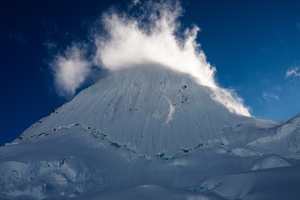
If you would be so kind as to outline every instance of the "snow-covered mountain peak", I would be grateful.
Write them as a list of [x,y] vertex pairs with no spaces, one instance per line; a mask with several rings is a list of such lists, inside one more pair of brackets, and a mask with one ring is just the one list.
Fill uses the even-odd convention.
[[[94,85],[80,92],[76,97],[30,127],[12,144],[0,148],[0,199],[65,199],[69,198],[82,199],[135,199],[142,197],[156,199],[167,196],[166,199],[193,197],[209,199],[242,199],[253,196],[249,199],[274,199],[275,198],[264,198],[265,192],[274,197],[273,190],[284,194],[291,193],[294,197],[299,197],[298,181],[299,183],[299,143],[299,116],[289,121],[278,123],[235,114],[222,104],[215,100],[212,88],[198,84],[190,75],[176,72],[165,68],[149,66],[140,68],[129,68],[109,74]],[[282,178],[288,186],[286,191],[282,184]],[[270,179],[273,185],[266,187]],[[195,189],[194,193],[186,188]]]
[[162,153],[172,156],[181,149],[187,149],[217,139],[223,126],[235,125],[244,121],[249,121],[253,119],[241,116],[232,113],[224,106],[213,99],[213,91],[208,87],[199,85],[190,75],[179,73],[165,68],[154,66],[147,67],[139,67],[127,69],[115,72],[102,79],[92,86],[79,93],[72,101],[64,105],[48,117],[45,118],[23,133],[21,137],[25,139],[38,136],[44,133],[53,132],[63,127],[67,127],[79,124],[83,126],[88,130],[96,131],[102,136],[119,145],[125,145],[143,154],[151,156]]

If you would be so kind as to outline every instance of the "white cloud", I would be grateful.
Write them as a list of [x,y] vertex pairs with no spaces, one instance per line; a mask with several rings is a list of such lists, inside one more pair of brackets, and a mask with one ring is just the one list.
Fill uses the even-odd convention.
[[214,87],[216,88],[212,88],[214,93],[212,97],[214,100],[222,104],[226,107],[227,107],[230,112],[236,113],[241,115],[250,116],[249,109],[250,108],[245,107],[243,103],[243,99],[237,96],[237,95],[234,91],[226,89],[219,87]]
[[50,51],[56,48],[57,47],[57,43],[56,43],[52,41],[48,40],[48,41],[43,42],[44,47],[45,45],[46,50]]
[[293,68],[292,68],[288,70],[287,71],[285,77],[288,78],[293,76],[300,77],[299,67],[295,67]]
[[[97,49],[95,60],[96,63],[112,71],[135,66],[150,66],[144,64],[151,63],[156,63],[176,71],[189,74],[200,84],[212,88],[214,92],[213,99],[226,106],[232,112],[243,115],[250,116],[248,109],[242,104],[242,100],[234,95],[231,91],[221,88],[216,84],[214,76],[216,69],[207,62],[204,52],[200,49],[200,45],[196,41],[197,34],[200,29],[196,26],[185,30],[181,38],[179,33],[180,24],[178,20],[182,13],[182,9],[178,1],[174,5],[174,2],[167,1],[167,3],[149,3],[142,10],[150,13],[146,13],[138,19],[131,17],[123,13],[111,13],[103,15],[103,24],[108,36],[96,35],[95,38]],[[144,21],[148,22],[145,27]]]
[[279,96],[271,93],[268,93],[263,91],[262,95],[265,100],[274,99],[280,101],[280,100]]
[[[182,14],[182,9],[179,1],[162,1],[158,2],[150,1],[145,1],[129,8],[140,9],[139,16],[130,16],[126,13],[120,13],[111,11],[102,15],[102,27],[105,31],[105,34],[101,31],[94,29],[94,36],[96,51],[92,62],[94,65],[114,71],[126,68],[152,66],[148,64],[157,64],[169,68],[173,70],[191,75],[197,83],[210,87],[214,91],[213,99],[227,107],[232,112],[243,115],[250,116],[248,109],[243,104],[241,99],[236,96],[233,92],[219,87],[215,80],[215,68],[211,66],[196,40],[197,34],[200,29],[196,26],[188,28],[181,32],[181,26],[178,19]],[[57,74],[64,74],[59,80],[60,85],[67,87],[63,90],[73,94],[78,86],[88,74],[88,70],[89,62],[83,60],[77,51],[75,52],[77,56],[73,56],[59,60],[60,68],[64,65],[66,69],[70,68],[73,74],[71,78],[66,78],[67,73],[61,72]],[[83,75],[79,76],[82,71]]]
[[61,55],[57,56],[53,63],[51,65],[53,69],[54,75],[55,83],[58,93],[62,96],[68,97],[73,96],[78,88],[80,87],[87,77],[91,69],[91,65],[90,62],[86,61],[83,54],[84,50],[83,50],[78,46],[74,45],[65,51],[65,55]]
[[140,3],[140,0],[134,0],[132,1],[133,5],[135,5]]
[[149,33],[139,27],[139,22],[135,19],[123,19],[125,18],[117,15],[105,16],[105,26],[111,39],[96,38],[98,50],[96,56],[96,60],[100,60],[104,67],[114,71],[120,69],[148,63],[156,63],[167,67],[177,71],[190,74],[197,79],[200,84],[212,87],[216,85],[213,77],[216,70],[206,61],[205,53],[197,49],[198,45],[195,41],[199,28],[197,27],[185,30],[185,37],[179,40],[174,34],[177,31],[175,25],[175,16],[171,16],[175,13],[167,13],[171,11],[166,11],[162,14],[162,18],[156,19],[151,26],[153,26]]

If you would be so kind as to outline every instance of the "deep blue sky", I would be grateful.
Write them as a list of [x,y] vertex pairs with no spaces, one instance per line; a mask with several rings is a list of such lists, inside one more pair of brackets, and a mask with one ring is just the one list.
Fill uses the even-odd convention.
[[[201,30],[197,40],[206,54],[208,61],[217,68],[216,78],[221,86],[234,89],[250,108],[252,115],[262,118],[277,120],[284,120],[292,117],[300,112],[300,77],[292,75],[286,79],[286,72],[298,66],[300,71],[300,1],[282,0],[226,0],[191,0],[183,3],[185,12],[181,20],[183,27],[189,27],[193,24],[197,24]],[[54,88],[52,76],[48,64],[53,56],[59,52],[64,50],[71,42],[85,39],[90,27],[99,16],[113,4],[121,9],[131,0],[88,0],[66,0],[62,1],[50,0],[37,1],[31,0],[26,1],[2,0],[0,4],[0,57],[1,75],[0,84],[1,90],[0,103],[1,107],[0,118],[0,145],[10,142],[18,136],[33,123],[46,115],[66,101],[57,95]]]

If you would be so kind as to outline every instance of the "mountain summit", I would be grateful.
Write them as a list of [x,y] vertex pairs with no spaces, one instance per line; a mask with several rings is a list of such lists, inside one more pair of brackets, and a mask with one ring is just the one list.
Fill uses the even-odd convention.
[[[91,199],[117,199],[121,196],[125,199],[136,199],[140,197],[147,197],[151,199],[174,199],[174,193],[179,199],[198,198],[223,199],[257,199],[261,191],[282,191],[280,178],[269,187],[265,186],[267,178],[278,174],[285,179],[292,194],[298,195],[295,184],[299,180],[299,126],[299,117],[280,123],[243,116],[231,112],[227,107],[215,100],[213,90],[209,87],[198,84],[190,75],[176,72],[156,65],[149,65],[149,67],[130,68],[111,73],[92,86],[79,93],[76,97],[30,127],[17,139],[12,143],[0,148],[0,198],[5,199],[58,199],[62,198]],[[251,179],[250,184],[242,184],[245,178]],[[241,183],[237,188],[233,179]],[[258,183],[257,190],[252,189]]]
[[73,124],[79,124],[91,130],[97,130],[98,134],[119,145],[125,145],[133,149],[142,154],[149,156],[164,152],[167,156],[172,156],[182,149],[188,149],[203,143],[210,142],[218,138],[221,129],[225,126],[234,126],[242,122],[249,122],[254,120],[251,118],[240,116],[230,112],[226,107],[213,100],[213,91],[208,87],[197,84],[191,76],[153,65],[126,69],[110,74],[99,82],[83,91],[79,94],[70,102],[64,105],[49,116],[40,121],[31,128],[25,131],[21,137],[25,140],[34,137],[41,137],[45,133],[49,133],[62,127],[67,127]]

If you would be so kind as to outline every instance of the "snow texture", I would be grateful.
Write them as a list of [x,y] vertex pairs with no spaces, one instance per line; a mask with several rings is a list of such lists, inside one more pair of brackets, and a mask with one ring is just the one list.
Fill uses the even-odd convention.
[[300,140],[300,115],[284,122],[275,122],[238,115],[231,112],[223,105],[214,100],[210,88],[197,84],[191,76],[162,68],[145,68],[129,69],[109,74],[94,85],[81,92],[71,101],[65,104],[31,126],[10,144],[0,148],[0,199],[161,199],[295,199],[299,198],[300,176],[299,160]]

